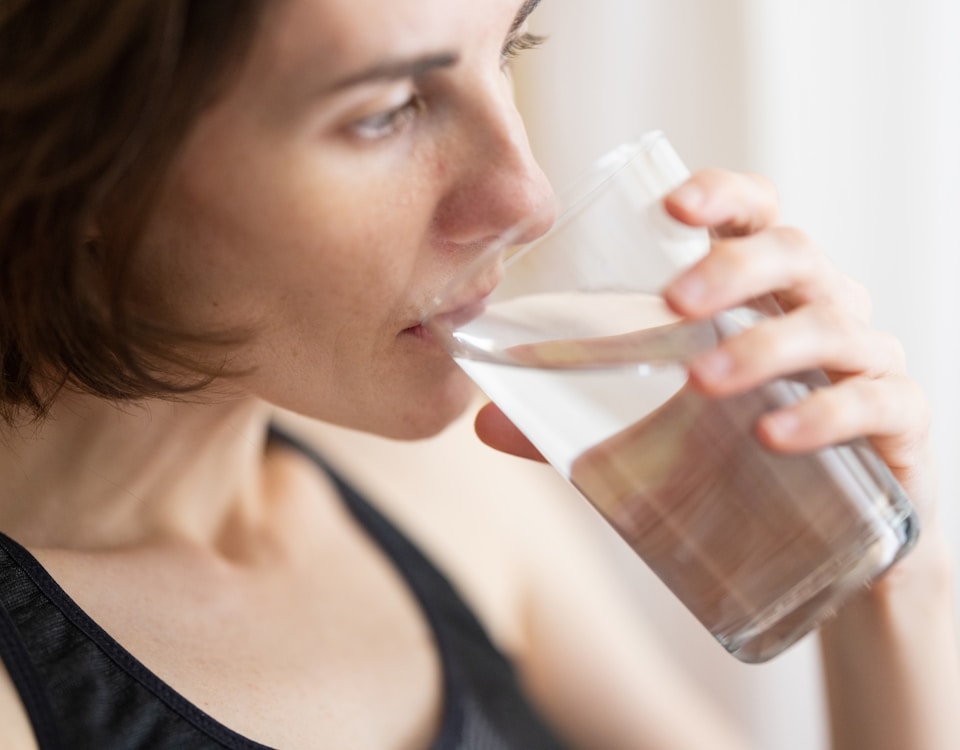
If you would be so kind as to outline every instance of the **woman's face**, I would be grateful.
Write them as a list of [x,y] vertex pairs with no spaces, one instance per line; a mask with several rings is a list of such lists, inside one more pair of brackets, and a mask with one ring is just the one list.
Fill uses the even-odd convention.
[[235,379],[236,386],[276,404],[318,418],[395,437],[419,437],[438,431],[465,407],[471,393],[466,380],[448,357],[416,327],[421,313],[439,288],[493,237],[550,200],[550,189],[531,155],[513,98],[504,58],[523,36],[525,19],[537,2],[512,0],[287,0],[269,4],[254,46],[228,91],[198,120],[173,168],[136,260],[136,295],[145,312],[191,331],[243,330],[249,338],[228,364],[248,373]]

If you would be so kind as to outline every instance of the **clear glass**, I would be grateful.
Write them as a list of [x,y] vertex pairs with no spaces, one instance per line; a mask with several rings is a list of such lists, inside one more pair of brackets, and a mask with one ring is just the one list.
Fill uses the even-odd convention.
[[864,440],[805,455],[780,455],[766,449],[755,438],[754,425],[761,413],[796,401],[828,381],[822,372],[808,372],[771,382],[747,394],[725,399],[706,399],[687,386],[687,360],[780,309],[770,297],[699,323],[677,319],[662,301],[658,291],[680,270],[709,251],[709,235],[671,220],[662,209],[662,195],[687,177],[687,170],[662,134],[653,133],[606,156],[561,199],[556,222],[545,236],[528,244],[514,244],[544,217],[532,217],[480,257],[441,294],[423,324],[549,461],[585,497],[728,651],[744,662],[767,661],[813,629],[849,595],[883,572],[914,543],[918,529],[913,508],[890,472]]

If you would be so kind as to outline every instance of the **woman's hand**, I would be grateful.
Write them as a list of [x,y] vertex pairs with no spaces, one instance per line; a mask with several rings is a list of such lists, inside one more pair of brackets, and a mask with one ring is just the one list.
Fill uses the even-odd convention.
[[[952,593],[952,568],[947,546],[935,518],[936,485],[929,434],[929,407],[918,385],[906,375],[903,350],[897,340],[870,327],[871,303],[863,288],[837,271],[804,233],[779,225],[779,208],[774,189],[764,180],[754,176],[707,170],[695,175],[664,199],[667,211],[680,222],[710,229],[715,238],[710,253],[671,282],[663,292],[665,300],[679,315],[698,320],[769,294],[777,300],[784,312],[724,341],[690,363],[691,384],[709,396],[724,396],[746,391],[770,379],[813,369],[824,369],[832,381],[795,405],[765,414],[756,426],[758,436],[771,450],[804,452],[866,436],[915,502],[922,520],[918,546],[875,584],[852,597],[821,632],[834,750],[850,748],[944,750],[960,747],[960,724],[955,716],[960,694],[960,669]],[[495,448],[533,458],[540,456],[495,407],[487,406],[477,416],[477,434]]]
[[[779,208],[775,191],[765,179],[750,175],[710,170],[699,172],[664,199],[667,211],[680,222],[710,229],[716,238],[708,255],[673,281],[663,292],[673,310],[688,318],[704,318],[768,293],[775,297],[786,312],[728,340],[690,363],[692,383],[707,395],[722,396],[745,391],[771,378],[816,368],[826,369],[834,383],[792,407],[765,415],[756,426],[761,440],[775,450],[790,452],[807,451],[867,435],[927,518],[932,514],[934,493],[928,436],[929,409],[919,386],[906,375],[902,346],[895,338],[870,328],[871,301],[862,287],[838,272],[805,234],[778,224]],[[542,458],[494,405],[488,405],[478,414],[476,428],[481,439],[497,449],[530,458]]]
[[700,319],[768,293],[776,298],[786,314],[770,318],[695,359],[691,364],[691,382],[708,395],[722,396],[744,391],[772,378],[815,368],[826,370],[832,382],[795,405],[764,415],[757,424],[758,437],[774,450],[789,452],[809,451],[862,436],[868,437],[918,508],[922,529],[918,547],[869,589],[852,598],[821,631],[834,748],[912,748],[928,750],[958,747],[960,732],[954,709],[960,697],[960,680],[949,555],[934,516],[936,487],[929,433],[929,406],[917,383],[907,376],[902,345],[895,339],[870,327],[871,302],[862,287],[836,271],[805,234],[778,224],[778,204],[772,187],[759,177],[704,170],[666,198],[666,210],[683,223],[710,228],[716,237],[709,254],[665,288],[664,297],[676,313]]
[[757,426],[760,438],[772,449],[789,452],[807,451],[866,435],[918,505],[923,517],[932,515],[935,494],[928,436],[929,408],[921,389],[906,373],[903,349],[897,340],[870,327],[871,303],[863,287],[838,272],[804,233],[778,224],[779,207],[773,188],[760,177],[709,170],[699,173],[665,199],[667,211],[683,223],[711,228],[717,238],[707,256],[664,289],[665,300],[679,313],[690,318],[704,318],[763,294],[772,293],[787,314],[769,319],[691,362],[691,376],[696,386],[709,395],[728,395],[750,389],[771,378],[815,368],[825,369],[834,383],[794,406],[765,415]]

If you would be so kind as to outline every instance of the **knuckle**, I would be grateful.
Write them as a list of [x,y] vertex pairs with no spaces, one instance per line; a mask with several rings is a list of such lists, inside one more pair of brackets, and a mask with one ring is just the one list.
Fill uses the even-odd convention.
[[[868,383],[862,378],[858,378],[853,381],[854,385],[849,389],[843,389],[837,394],[839,402],[844,405],[843,414],[845,423],[851,432],[864,433],[868,427],[868,421],[878,416],[883,419],[886,405],[878,403]],[[842,399],[845,390],[849,390],[849,397]]]
[[815,338],[833,369],[848,369],[842,364],[844,361],[861,363],[861,368],[877,358],[869,350],[874,347],[872,336],[859,319],[851,315],[844,309],[832,304],[821,303],[806,305],[804,314],[810,321],[810,336]]
[[713,168],[707,168],[697,172],[693,178],[707,191],[717,196],[730,213],[728,220],[714,228],[718,233],[725,236],[740,237],[754,234],[776,224],[779,220],[779,199],[776,191],[771,182],[765,178],[753,173],[737,172]]
[[860,378],[856,389],[861,395],[864,411],[864,417],[871,433],[897,437],[904,442],[916,441],[926,433],[932,417],[930,407],[922,388],[916,381],[904,375],[899,375],[878,379]]
[[815,265],[819,267],[824,265],[825,259],[816,244],[806,232],[796,227],[787,225],[781,225],[772,229],[779,243],[798,257],[804,259],[808,265]]
[[761,352],[771,360],[784,358],[793,348],[790,336],[784,335],[777,323],[782,321],[771,321],[757,326],[751,330],[753,341],[749,343],[759,352]]
[[835,387],[825,387],[816,390],[802,402],[801,409],[811,440],[818,445],[825,445],[840,439],[846,439],[851,435],[850,425],[856,423],[858,409],[855,401],[841,395]]
[[725,181],[731,177],[731,172],[720,168],[712,167],[707,167],[697,171],[694,177],[712,182]]
[[729,171],[713,167],[709,167],[698,170],[691,176],[690,181],[694,182],[707,191],[712,192],[723,189],[734,177],[733,173]]
[[853,312],[868,322],[872,317],[873,313],[873,300],[866,286],[859,282],[847,276],[841,276],[842,283],[841,294],[845,302]]
[[787,363],[792,363],[794,344],[790,337],[781,332],[782,320],[768,321],[759,324],[727,342],[731,354],[742,368],[759,368],[766,374],[772,374]]
[[905,375],[877,380],[864,376],[854,376],[834,385],[818,389],[803,403],[804,420],[810,427],[812,440],[823,445],[840,442],[858,437],[868,437],[880,449],[885,459],[903,467],[919,462],[926,453],[928,446],[928,437],[932,416],[930,405],[920,385]]
[[839,307],[829,304],[812,304],[808,306],[809,314],[814,320],[817,327],[821,332],[835,339],[846,342],[862,334],[862,325]]
[[863,434],[865,425],[864,421],[867,416],[876,415],[876,410],[871,407],[872,400],[863,378],[851,378],[837,385],[827,387],[817,391],[815,396],[820,402],[824,421],[843,426],[844,435]]
[[925,391],[920,383],[907,376],[902,377],[909,396],[905,401],[910,404],[909,411],[912,415],[918,435],[925,435],[932,425],[933,419],[933,410]]
[[755,261],[749,248],[745,247],[741,238],[715,238],[711,244],[711,250],[701,263],[701,268],[714,285],[725,287],[735,280],[739,282],[750,277],[751,268]]
[[724,273],[737,274],[745,274],[752,263],[753,255],[744,242],[737,238],[723,238],[714,241],[712,254],[717,265],[722,268]]
[[880,345],[887,354],[889,364],[888,369],[894,371],[902,372],[906,370],[907,356],[905,347],[901,340],[897,337],[887,332],[878,332],[877,335]]
[[780,201],[778,191],[772,180],[764,175],[754,172],[744,172],[743,177],[754,184],[769,205],[778,209]]

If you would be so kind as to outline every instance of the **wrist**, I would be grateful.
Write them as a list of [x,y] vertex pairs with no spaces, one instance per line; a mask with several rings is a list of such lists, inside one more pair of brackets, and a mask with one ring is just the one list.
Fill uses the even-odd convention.
[[925,529],[915,548],[871,586],[853,597],[832,620],[825,623],[820,633],[825,676],[831,708],[834,748],[907,749],[960,748],[960,727],[956,718],[956,706],[960,700],[960,671],[954,603],[952,560],[943,532],[931,525]]

